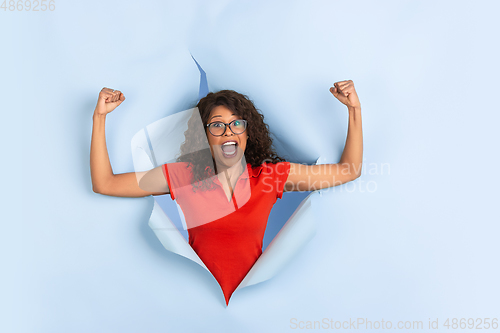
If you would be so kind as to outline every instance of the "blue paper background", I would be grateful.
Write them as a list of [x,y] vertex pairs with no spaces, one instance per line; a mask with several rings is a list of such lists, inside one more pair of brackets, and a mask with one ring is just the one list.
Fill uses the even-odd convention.
[[[426,328],[429,320],[439,318],[440,329],[446,318],[499,318],[500,309],[498,219],[498,108],[495,101],[499,88],[498,3],[494,1],[425,1],[281,1],[270,3],[262,1],[155,1],[57,2],[55,12],[0,11],[2,42],[0,87],[3,122],[3,198],[1,246],[3,269],[0,331],[5,332],[174,332],[186,331],[243,332],[277,332],[294,330],[291,321],[367,319],[373,321],[422,321]],[[312,163],[319,154],[338,161],[345,142],[348,111],[327,90],[336,81],[353,79],[362,104],[364,139],[364,166],[362,178],[330,190],[315,202],[321,216],[316,237],[280,274],[267,282],[237,291],[225,309],[217,283],[202,267],[164,250],[147,225],[154,198],[117,198],[93,194],[90,181],[89,152],[93,110],[102,86],[121,90],[128,99],[107,117],[107,144],[114,173],[133,171],[130,140],[139,129],[171,113],[191,107],[198,97],[199,72],[188,52],[192,52],[207,73],[211,90],[230,88],[249,95],[263,112],[272,131],[295,153],[289,159]]]

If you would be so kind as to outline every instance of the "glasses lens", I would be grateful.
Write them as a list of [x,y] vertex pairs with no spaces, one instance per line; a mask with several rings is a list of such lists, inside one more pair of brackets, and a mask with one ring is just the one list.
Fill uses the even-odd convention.
[[236,134],[240,134],[244,132],[246,128],[246,121],[244,120],[234,120],[230,125],[231,130]]
[[219,136],[223,134],[225,130],[225,126],[223,123],[219,122],[214,122],[209,125],[209,129],[212,134],[212,135]]

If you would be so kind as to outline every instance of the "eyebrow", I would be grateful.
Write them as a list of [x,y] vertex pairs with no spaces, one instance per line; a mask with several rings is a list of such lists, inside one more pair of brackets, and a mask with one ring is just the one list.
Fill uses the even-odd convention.
[[[212,116],[209,120],[209,121],[215,117],[221,117],[221,115],[214,115],[216,116]],[[235,114],[231,114],[231,116],[235,116]]]

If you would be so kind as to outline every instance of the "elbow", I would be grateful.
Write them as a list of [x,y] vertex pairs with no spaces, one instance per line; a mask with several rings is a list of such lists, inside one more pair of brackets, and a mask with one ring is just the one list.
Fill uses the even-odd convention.
[[104,179],[99,179],[97,180],[92,180],[92,189],[94,193],[103,194],[101,195],[106,195],[108,191],[106,190],[109,189],[109,181],[103,180]]
[[344,162],[340,162],[340,163],[344,168],[346,170],[342,171],[342,172],[349,177],[351,181],[356,179],[360,177],[362,173],[362,163]]
[[362,173],[361,170],[361,166],[358,167],[360,168],[357,168],[355,172],[352,173],[352,178],[353,176],[352,180],[354,180],[360,177]]
[[98,186],[94,184],[93,183],[92,188],[93,192],[99,194],[104,194],[104,192],[102,188],[102,186]]
[[359,179],[359,175],[358,175],[354,173],[350,173],[348,179],[347,178],[346,182],[351,182],[357,179],[358,177]]

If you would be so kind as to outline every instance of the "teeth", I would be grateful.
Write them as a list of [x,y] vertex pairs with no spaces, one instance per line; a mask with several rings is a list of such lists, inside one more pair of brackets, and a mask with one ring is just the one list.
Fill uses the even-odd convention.
[[223,145],[223,146],[228,145],[236,145],[236,142],[225,142]]

